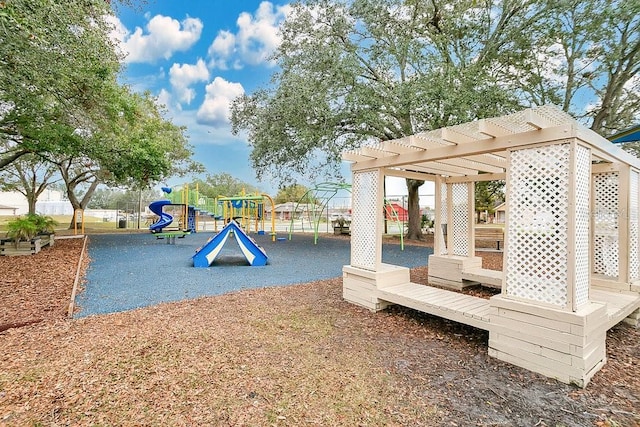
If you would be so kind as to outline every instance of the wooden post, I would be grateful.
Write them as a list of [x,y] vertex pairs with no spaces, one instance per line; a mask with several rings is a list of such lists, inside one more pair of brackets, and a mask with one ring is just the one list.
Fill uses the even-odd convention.
[[468,182],[468,214],[468,251],[467,256],[471,257],[475,256],[475,190],[475,182]]
[[631,216],[630,213],[630,199],[629,195],[630,187],[630,166],[625,164],[621,166],[619,174],[618,189],[619,206],[618,215],[618,282],[623,283],[629,283],[629,229]]
[[[490,306],[496,309],[490,317],[489,355],[499,359],[557,379],[584,387],[590,379],[606,362],[605,346],[607,309],[606,305],[589,301],[588,293],[590,282],[589,257],[589,201],[591,190],[591,150],[572,140],[557,144],[514,150],[509,154],[507,225],[509,231],[505,253],[505,288],[502,294],[491,298]],[[530,255],[546,249],[551,261],[542,259],[532,265]],[[530,176],[532,170],[548,176]],[[567,264],[558,264],[557,260],[564,260]],[[551,174],[556,180],[549,181]],[[544,273],[544,282],[539,280]]]
[[381,168],[353,172],[352,201],[353,209],[351,227],[351,250],[350,265],[343,267],[343,297],[348,301],[376,311],[386,308],[390,304],[378,298],[379,289],[397,284],[408,283],[410,279],[408,268],[382,264],[382,241],[384,194],[384,175]]
[[435,201],[434,234],[434,254],[440,256],[443,250],[441,241],[444,241],[443,236],[442,222],[441,207],[443,202],[441,198],[441,186],[443,181],[441,176],[437,175],[435,179],[435,198],[434,196]]
[[77,225],[79,221],[81,225],[80,234],[84,234],[84,221],[83,210],[81,209],[75,209],[74,212],[73,220],[74,226],[74,235],[78,235],[78,230]]

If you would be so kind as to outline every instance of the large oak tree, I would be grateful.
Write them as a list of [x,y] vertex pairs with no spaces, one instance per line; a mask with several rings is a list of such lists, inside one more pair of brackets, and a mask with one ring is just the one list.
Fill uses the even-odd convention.
[[[112,12],[109,3],[102,0],[34,1],[26,0],[8,0],[0,3],[0,127],[0,171],[25,156],[35,156],[56,166],[67,187],[67,194],[74,208],[83,209],[100,183],[141,188],[175,174],[201,170],[201,166],[190,161],[192,151],[184,134],[185,129],[172,124],[150,94],[137,94],[118,82],[121,60],[109,35],[111,28],[107,16]],[[123,0],[128,5],[133,1]]]
[[[251,160],[258,173],[271,175],[282,184],[303,175],[338,174],[341,152],[364,144],[398,138],[422,131],[503,114],[531,105],[554,103],[584,120],[586,124],[603,133],[623,127],[638,114],[638,81],[633,79],[638,66],[638,18],[640,5],[636,2],[594,0],[584,1],[495,0],[491,1],[463,0],[450,1],[430,0],[310,0],[295,3],[282,28],[282,43],[273,57],[278,66],[270,85],[236,100],[232,109],[232,124],[235,132],[247,131],[252,148]],[[409,195],[409,238],[420,237],[418,191],[421,181],[407,180]]]

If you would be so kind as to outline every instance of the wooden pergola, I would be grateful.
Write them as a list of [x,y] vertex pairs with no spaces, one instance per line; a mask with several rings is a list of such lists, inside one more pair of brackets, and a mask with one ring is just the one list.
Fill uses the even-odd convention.
[[[343,267],[343,295],[346,300],[375,311],[396,303],[489,331],[489,354],[497,358],[562,381],[584,386],[606,362],[605,340],[607,330],[623,320],[638,326],[640,311],[640,160],[583,126],[555,107],[545,106],[508,115],[440,129],[374,145],[343,153],[343,159],[352,162],[352,193],[351,254],[350,265]],[[410,283],[408,268],[382,263],[383,185],[385,175],[433,181],[436,191],[434,253],[428,261],[430,286]],[[474,219],[474,183],[487,180],[506,180],[506,210],[504,270],[500,272],[482,269],[481,258],[475,256]],[[481,283],[501,288],[501,293],[488,300],[441,288],[459,289],[471,283]]]

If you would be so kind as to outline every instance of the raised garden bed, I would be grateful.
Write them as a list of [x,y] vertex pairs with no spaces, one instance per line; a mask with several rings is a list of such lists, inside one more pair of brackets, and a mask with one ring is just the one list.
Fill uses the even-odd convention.
[[0,256],[9,256],[30,255],[38,253],[43,247],[49,246],[53,246],[54,242],[54,234],[49,235],[44,235],[38,236],[28,241],[20,241],[16,248],[16,245],[13,239],[0,239]]

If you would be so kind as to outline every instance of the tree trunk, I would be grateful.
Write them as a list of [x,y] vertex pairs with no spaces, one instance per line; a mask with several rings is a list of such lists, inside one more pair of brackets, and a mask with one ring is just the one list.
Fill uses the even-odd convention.
[[46,179],[40,186],[35,185],[35,181],[33,184],[33,187],[35,190],[28,189],[25,195],[27,199],[28,203],[28,214],[36,214],[36,208],[37,200],[47,187]]
[[406,182],[408,190],[408,228],[406,237],[407,239],[422,240],[423,238],[421,226],[421,222],[422,216],[420,211],[419,198],[419,187],[423,185],[425,181],[410,179],[406,179]]
[[[67,195],[72,206],[74,210],[80,209],[84,210],[90,201],[93,195],[99,184],[99,180],[95,178],[82,198],[82,200],[79,199],[75,193],[76,184],[68,185],[67,190]],[[70,221],[69,229],[74,229],[74,224],[75,214]]]
[[29,197],[27,198],[28,202],[28,213],[31,214],[36,214],[36,198],[32,197]]

